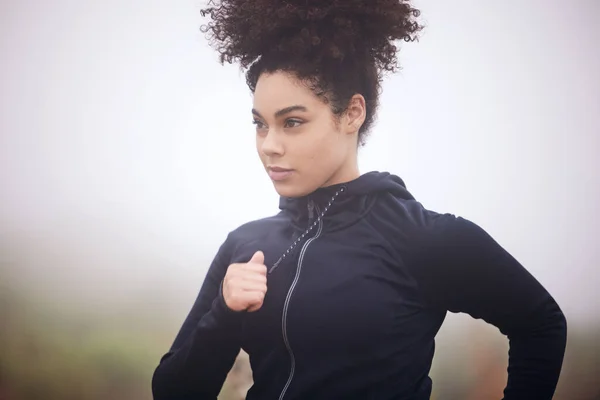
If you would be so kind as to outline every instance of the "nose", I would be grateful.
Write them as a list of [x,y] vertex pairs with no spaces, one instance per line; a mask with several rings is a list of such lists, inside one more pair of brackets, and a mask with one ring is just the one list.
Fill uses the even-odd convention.
[[284,153],[284,147],[282,141],[281,135],[277,131],[273,129],[269,129],[266,135],[257,137],[258,143],[259,151],[265,155],[270,157],[277,156],[282,156]]

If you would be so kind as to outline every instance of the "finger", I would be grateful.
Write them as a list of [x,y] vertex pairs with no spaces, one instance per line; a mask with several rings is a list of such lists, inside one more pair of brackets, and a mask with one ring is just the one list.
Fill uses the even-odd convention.
[[264,288],[266,292],[267,284],[267,280],[265,276],[261,275],[256,275],[254,276],[245,277],[241,277],[237,281],[235,285],[240,288],[244,290],[256,290],[253,288]]
[[266,275],[267,271],[267,267],[263,264],[246,264],[243,270],[245,276],[247,272],[250,272],[261,275]]
[[248,263],[257,264],[264,264],[264,255],[262,251],[256,251]]
[[226,276],[224,281],[227,285],[236,287],[243,286],[248,283],[259,283],[265,285],[267,284],[267,278],[266,273],[261,273],[253,271],[251,272],[243,272],[233,273],[228,276]]
[[240,274],[236,276],[241,280],[250,281],[267,282],[267,276],[266,271],[265,273],[263,269],[259,271],[248,271]]
[[244,279],[251,276],[261,277],[266,277],[267,273],[267,269],[265,265],[251,264],[245,264],[241,265],[232,265],[228,270],[225,277],[228,280],[239,279]]
[[267,292],[267,287],[266,283],[262,282],[248,281],[243,281],[239,286],[237,286],[238,290],[241,290],[245,292],[253,292],[253,291],[265,293]]
[[238,290],[231,293],[228,297],[228,302],[233,304],[237,304],[244,308],[260,303],[264,300],[265,293],[261,291],[257,290],[248,291],[242,290]]
[[256,301],[252,301],[248,306],[247,311],[252,312],[256,311],[262,307],[264,302],[264,295],[260,293],[256,292],[253,293],[253,297]]
[[249,312],[253,312],[258,311],[261,307],[262,309],[262,303],[258,304],[251,306],[246,310]]

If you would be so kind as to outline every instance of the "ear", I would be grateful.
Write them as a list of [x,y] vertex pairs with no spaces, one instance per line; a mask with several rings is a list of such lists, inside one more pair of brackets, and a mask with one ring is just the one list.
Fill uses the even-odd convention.
[[350,100],[345,115],[344,127],[347,132],[345,133],[352,133],[350,134],[358,133],[365,120],[366,116],[366,102],[364,98],[361,94],[354,94]]

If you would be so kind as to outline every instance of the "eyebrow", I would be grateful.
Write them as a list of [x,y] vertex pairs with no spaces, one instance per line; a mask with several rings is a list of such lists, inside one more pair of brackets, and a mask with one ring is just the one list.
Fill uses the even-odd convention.
[[[298,105],[294,105],[279,110],[275,112],[274,116],[277,118],[281,117],[292,112],[299,111],[306,112],[308,111],[306,107],[304,106]],[[251,113],[261,118],[263,118],[259,112],[255,109],[253,108]]]

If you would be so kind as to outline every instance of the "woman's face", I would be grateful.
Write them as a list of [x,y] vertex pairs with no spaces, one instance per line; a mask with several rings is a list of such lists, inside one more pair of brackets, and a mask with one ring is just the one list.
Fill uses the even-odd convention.
[[326,104],[309,89],[291,74],[284,72],[275,72],[261,75],[255,89],[252,114],[256,128],[256,143],[259,156],[279,195],[287,197],[298,197],[306,195],[321,187],[349,181],[359,176],[356,159],[358,130],[364,119],[364,98],[359,95],[352,99],[350,110],[336,120],[330,106]]

